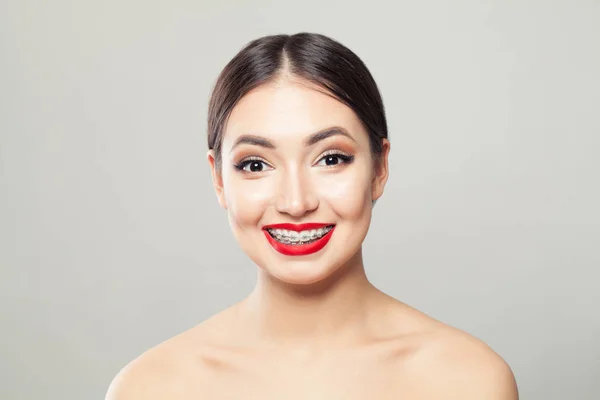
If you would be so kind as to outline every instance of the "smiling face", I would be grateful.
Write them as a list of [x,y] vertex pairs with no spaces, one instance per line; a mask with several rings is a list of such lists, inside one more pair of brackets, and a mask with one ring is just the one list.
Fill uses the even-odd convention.
[[387,155],[390,144],[384,139],[384,152],[377,168],[373,161],[367,132],[352,109],[310,84],[299,80],[284,79],[273,83],[263,85],[249,92],[240,100],[232,111],[225,128],[222,147],[222,165],[220,171],[215,168],[214,155],[211,150],[208,157],[219,202],[228,212],[229,222],[235,237],[244,251],[258,266],[277,279],[294,284],[308,284],[323,280],[343,266],[359,252],[370,225],[372,204],[382,193],[387,177]]

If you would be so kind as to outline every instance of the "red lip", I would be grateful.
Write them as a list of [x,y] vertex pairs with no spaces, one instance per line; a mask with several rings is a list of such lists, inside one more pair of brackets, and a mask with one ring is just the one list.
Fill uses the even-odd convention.
[[335,224],[311,223],[306,223],[304,224],[280,224],[270,225],[263,227],[263,232],[267,240],[276,251],[282,254],[290,256],[298,256],[307,255],[321,251],[329,241],[335,229],[335,226],[326,234],[321,238],[309,244],[297,245],[290,245],[279,242],[270,235],[266,229],[282,229],[298,231],[320,228],[333,225]]
[[291,230],[299,232],[305,230],[309,230],[323,228],[328,226],[335,225],[330,223],[308,223],[298,224],[286,223],[277,224],[267,225],[263,226],[263,229],[282,229]]

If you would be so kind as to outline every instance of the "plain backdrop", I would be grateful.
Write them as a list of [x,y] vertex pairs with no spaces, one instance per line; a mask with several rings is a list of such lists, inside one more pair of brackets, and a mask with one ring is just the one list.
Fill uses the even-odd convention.
[[225,212],[217,206],[206,160],[206,113],[209,93],[220,70],[249,40],[268,34],[306,31],[327,34],[349,47],[365,61],[380,86],[387,112],[392,147],[390,179],[384,195],[375,208],[373,223],[363,248],[368,276],[382,290],[434,317],[481,338],[506,359],[516,375],[522,399],[579,400],[600,398],[600,161],[600,1],[266,1],[19,1],[2,1],[0,8],[0,333],[0,399],[102,399],[113,376],[135,356],[245,297],[254,285],[256,267],[245,256],[231,235]]

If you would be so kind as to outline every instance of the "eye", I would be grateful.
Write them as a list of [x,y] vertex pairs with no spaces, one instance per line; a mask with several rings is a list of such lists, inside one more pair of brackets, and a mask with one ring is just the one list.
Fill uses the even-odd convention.
[[263,160],[255,157],[251,157],[242,161],[233,167],[239,170],[244,172],[253,173],[263,172],[273,168]]
[[326,166],[329,167],[333,167],[339,164],[350,164],[354,160],[354,156],[349,155],[339,152],[335,151],[335,152],[326,153],[320,158],[316,165]]

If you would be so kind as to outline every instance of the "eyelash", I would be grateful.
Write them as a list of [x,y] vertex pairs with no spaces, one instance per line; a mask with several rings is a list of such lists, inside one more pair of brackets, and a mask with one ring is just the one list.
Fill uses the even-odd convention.
[[[354,159],[354,155],[348,155],[339,151],[335,150],[331,150],[322,154],[322,156],[318,159],[317,163],[327,157],[333,156],[339,158],[343,164],[348,164],[352,163]],[[232,166],[241,172],[248,173],[259,173],[257,172],[247,171],[243,169],[252,162],[258,161],[263,163],[269,165],[265,160],[259,157],[255,156],[251,156]],[[325,166],[331,168],[337,165],[333,165],[331,166]]]
[[244,168],[252,162],[257,161],[261,162],[267,165],[269,164],[266,161],[261,158],[255,156],[251,156],[241,161],[237,164],[234,164],[234,167],[238,170],[242,172],[252,173],[252,171],[245,171]]
[[[322,154],[322,155],[317,162],[317,163],[326,158],[331,156],[339,158],[342,162],[344,164],[348,164],[352,163],[354,159],[354,155],[349,155],[339,151],[340,150],[329,150]],[[328,167],[335,167],[333,166],[325,166]]]

